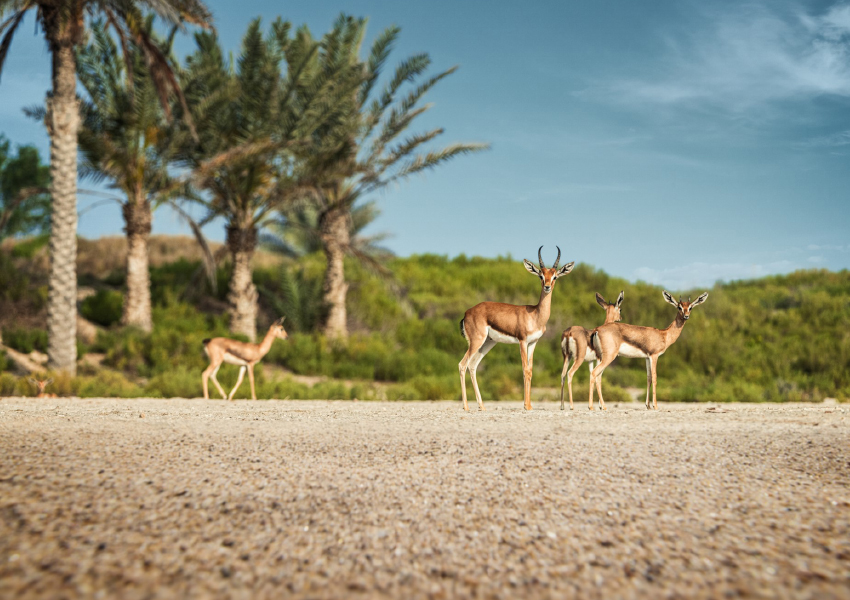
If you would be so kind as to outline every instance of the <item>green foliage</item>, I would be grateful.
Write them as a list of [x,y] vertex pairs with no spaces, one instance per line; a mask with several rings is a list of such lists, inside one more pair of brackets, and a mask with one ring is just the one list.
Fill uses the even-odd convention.
[[45,232],[49,229],[50,197],[46,190],[50,183],[49,166],[42,164],[38,150],[33,145],[19,146],[15,154],[10,153],[10,142],[0,133],[0,241],[8,237],[26,235]]
[[14,328],[3,330],[3,340],[4,344],[13,349],[23,353],[29,353],[35,350],[45,353],[47,350],[48,338],[46,330],[38,329],[33,329]]
[[94,295],[87,297],[81,304],[80,311],[83,317],[95,323],[107,327],[119,322],[122,316],[123,304],[123,296],[120,292],[104,289],[97,291]]
[[[298,310],[313,311],[324,260],[315,253],[283,267],[256,270],[255,281],[264,292],[261,301],[267,323],[284,313],[288,319],[289,340],[276,341],[256,372],[259,398],[460,399],[457,364],[468,347],[458,328],[465,310],[480,301],[495,299],[520,304],[534,304],[539,296],[539,282],[514,259],[453,258],[429,255],[393,259],[390,263],[395,279],[391,284],[353,262],[347,266],[350,275],[349,314],[353,333],[345,343],[331,341],[315,331],[318,320],[295,316]],[[696,309],[677,342],[659,360],[658,399],[664,401],[817,401],[827,397],[850,399],[850,272],[808,271],[750,281],[715,285],[707,302]],[[194,397],[201,396],[201,373],[208,363],[201,340],[218,336],[230,337],[225,316],[209,312],[211,300],[200,293],[186,294],[188,283],[199,265],[184,261],[153,268],[154,331],[149,335],[132,328],[114,328],[101,332],[89,351],[105,353],[102,372],[52,384],[50,392],[79,395]],[[556,284],[548,330],[536,348],[533,384],[536,398],[558,400],[562,359],[559,343],[561,330],[575,323],[592,329],[605,317],[593,298],[597,291],[610,300],[624,289],[623,321],[662,328],[672,322],[676,311],[662,300],[660,288],[644,283],[632,284],[582,264]],[[523,387],[518,347],[498,344],[480,365],[477,376],[485,400],[520,399]],[[626,402],[635,394],[643,401],[646,379],[644,361],[620,357],[604,372],[603,389],[607,402]],[[46,332],[14,326],[3,330],[4,343],[20,351],[46,350]],[[12,285],[3,291],[29,297],[35,286],[13,268],[11,260],[0,255],[0,275]],[[580,368],[572,386],[578,403],[587,400],[588,369]],[[286,305],[287,276],[312,291]],[[235,383],[239,368],[225,364],[217,377],[228,391]],[[278,374],[282,368],[297,375],[324,378],[312,386]],[[11,374],[0,373],[0,390],[16,389]],[[251,393],[246,379],[236,397],[245,398]],[[16,393],[35,393],[22,384]],[[473,399],[471,383],[467,378],[468,396]]]

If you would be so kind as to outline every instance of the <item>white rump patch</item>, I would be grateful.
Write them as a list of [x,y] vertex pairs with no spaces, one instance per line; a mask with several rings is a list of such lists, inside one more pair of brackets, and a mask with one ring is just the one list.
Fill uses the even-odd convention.
[[586,350],[584,361],[595,361],[597,360],[597,356],[595,351],[589,346]]
[[648,355],[642,350],[638,348],[627,343],[621,343],[618,353],[617,355],[632,358],[646,358]]

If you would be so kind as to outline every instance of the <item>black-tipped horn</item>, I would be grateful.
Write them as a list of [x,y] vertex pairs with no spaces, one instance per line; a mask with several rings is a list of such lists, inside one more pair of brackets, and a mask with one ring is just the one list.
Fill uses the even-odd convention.
[[541,269],[545,269],[544,263],[543,262],[541,250],[542,252],[542,246],[538,249],[538,253],[539,265]]
[[552,268],[557,270],[561,255],[561,253],[560,248],[557,246],[555,247],[559,250],[558,251],[557,257]]

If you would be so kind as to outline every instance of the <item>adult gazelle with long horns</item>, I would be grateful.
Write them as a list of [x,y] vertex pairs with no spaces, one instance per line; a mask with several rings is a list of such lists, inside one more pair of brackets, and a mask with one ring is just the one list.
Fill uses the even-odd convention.
[[539,267],[528,260],[523,261],[526,270],[540,278],[541,284],[540,299],[536,305],[516,305],[494,302],[483,302],[467,310],[460,324],[460,330],[469,343],[468,349],[459,365],[464,410],[469,411],[464,375],[469,370],[479,409],[485,410],[476,379],[476,370],[484,356],[498,343],[519,344],[523,369],[524,389],[524,406],[527,411],[532,409],[530,397],[534,347],[545,332],[551,309],[551,294],[556,280],[572,270],[575,263],[571,262],[559,268],[561,252],[559,247],[556,260],[551,268],[546,268],[542,261],[542,245],[538,251]]

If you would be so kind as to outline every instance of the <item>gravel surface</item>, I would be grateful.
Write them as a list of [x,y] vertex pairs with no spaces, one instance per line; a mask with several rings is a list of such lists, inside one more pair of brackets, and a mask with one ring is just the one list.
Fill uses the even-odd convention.
[[8,398],[0,402],[0,598],[116,597],[131,598],[334,598],[345,597],[454,598],[846,598],[850,597],[850,407],[839,405],[663,405],[656,414],[637,404],[610,404],[607,413],[557,410],[557,404],[539,403],[527,414],[519,403],[487,402],[487,412],[464,414],[459,403],[368,403],[360,402],[36,399]]

